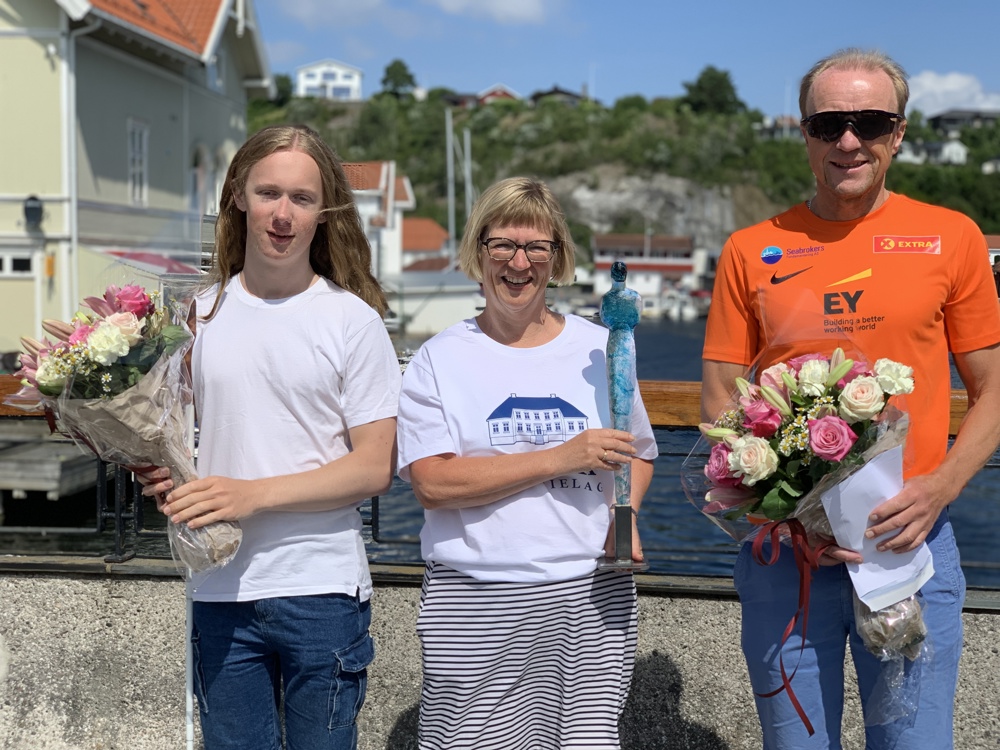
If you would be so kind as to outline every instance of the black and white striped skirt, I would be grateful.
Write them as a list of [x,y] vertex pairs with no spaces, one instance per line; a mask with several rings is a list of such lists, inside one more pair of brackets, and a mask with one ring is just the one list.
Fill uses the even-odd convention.
[[637,637],[637,598],[632,574],[607,570],[565,581],[534,583],[481,582],[440,564],[429,564],[424,576],[417,630],[423,650],[423,681],[420,707],[419,742],[420,750],[558,750],[564,748],[619,749],[618,721],[626,700],[633,671]]

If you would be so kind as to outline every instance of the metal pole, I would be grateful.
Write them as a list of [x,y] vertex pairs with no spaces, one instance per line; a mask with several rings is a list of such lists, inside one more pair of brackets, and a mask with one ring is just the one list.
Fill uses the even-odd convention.
[[450,108],[445,108],[446,126],[446,149],[447,183],[448,225],[448,234],[449,256],[452,261],[455,257],[455,175],[452,115]]
[[472,182],[471,147],[471,132],[469,128],[465,128],[463,132],[464,148],[464,169],[463,176],[465,188],[465,216],[467,222],[471,213],[474,196],[474,188]]

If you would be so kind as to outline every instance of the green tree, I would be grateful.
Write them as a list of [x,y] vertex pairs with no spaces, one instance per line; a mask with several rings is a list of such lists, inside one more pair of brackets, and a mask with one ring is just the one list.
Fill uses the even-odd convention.
[[734,115],[745,111],[747,107],[738,97],[728,71],[720,70],[710,65],[702,70],[695,82],[683,82],[686,92],[680,102],[687,104],[694,113],[713,113],[727,115]]
[[276,95],[273,101],[276,106],[280,107],[284,106],[292,99],[294,90],[292,80],[290,76],[286,74],[275,74],[274,79],[276,90]]
[[383,91],[398,97],[410,94],[417,84],[415,79],[405,62],[400,59],[394,59],[386,68],[381,83]]

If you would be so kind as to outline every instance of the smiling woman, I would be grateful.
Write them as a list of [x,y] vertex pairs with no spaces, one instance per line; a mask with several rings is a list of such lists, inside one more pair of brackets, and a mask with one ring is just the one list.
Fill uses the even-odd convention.
[[[595,746],[618,748],[618,719],[629,689],[636,645],[636,599],[631,571],[596,569],[610,545],[615,469],[625,464],[632,466],[631,527],[635,559],[642,559],[636,522],[639,506],[651,479],[656,444],[637,388],[628,430],[614,428],[610,413],[606,361],[608,330],[573,315],[559,315],[545,306],[548,281],[572,280],[574,247],[558,204],[544,183],[513,177],[487,189],[471,211],[460,249],[460,265],[469,277],[482,283],[486,304],[481,316],[456,324],[426,343],[407,366],[400,400],[398,472],[426,509],[421,551],[428,565],[417,628],[423,648],[423,684],[420,712],[420,748],[431,750],[499,746],[497,738],[518,737],[525,747],[567,747],[586,739]],[[474,666],[464,657],[472,649],[478,654]]]

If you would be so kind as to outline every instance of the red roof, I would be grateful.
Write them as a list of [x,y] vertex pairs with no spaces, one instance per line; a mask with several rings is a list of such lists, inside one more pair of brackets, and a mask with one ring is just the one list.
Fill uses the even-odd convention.
[[448,232],[437,222],[431,218],[421,217],[407,217],[403,219],[402,240],[402,251],[407,252],[423,252],[440,251],[444,246],[448,238]]
[[110,15],[147,34],[191,51],[200,57],[204,55],[217,19],[224,6],[228,8],[229,0],[89,0],[94,10]]
[[992,234],[986,234],[985,237],[988,246],[990,250],[995,251],[1000,250],[1000,235]]
[[442,256],[443,257],[427,258],[416,261],[407,266],[402,269],[404,271],[441,271],[446,269],[450,263],[450,258]]
[[[644,234],[640,233],[628,234],[619,233],[615,234],[593,234],[593,247],[599,250],[610,249],[641,249],[645,247],[646,239]],[[649,240],[649,248],[655,250],[674,250],[689,251],[693,250],[693,237],[687,236],[650,235]]]
[[356,191],[363,190],[379,190],[382,186],[382,176],[385,162],[364,162],[362,163],[347,163],[343,165],[345,173],[352,189]]

